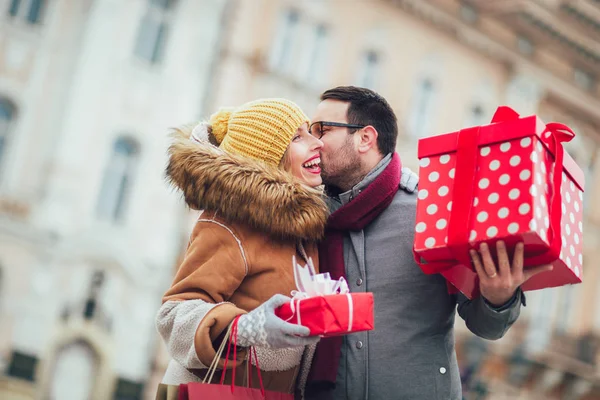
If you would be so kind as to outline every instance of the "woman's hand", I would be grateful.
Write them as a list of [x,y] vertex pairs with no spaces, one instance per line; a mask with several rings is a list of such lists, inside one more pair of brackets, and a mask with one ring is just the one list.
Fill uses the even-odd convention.
[[313,344],[319,342],[319,337],[309,337],[310,331],[307,327],[286,322],[274,314],[275,309],[291,301],[289,297],[280,294],[276,294],[267,301],[249,313],[241,316],[238,322],[237,335],[237,345],[244,347],[248,347],[252,346],[270,348],[286,348],[301,347]]

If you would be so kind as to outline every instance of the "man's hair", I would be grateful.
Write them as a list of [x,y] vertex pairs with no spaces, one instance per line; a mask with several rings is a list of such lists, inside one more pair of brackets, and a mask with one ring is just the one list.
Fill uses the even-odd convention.
[[387,101],[379,94],[369,89],[365,88],[350,86],[341,86],[325,91],[321,96],[321,101],[330,99],[349,103],[347,114],[348,123],[360,125],[371,125],[377,130],[378,134],[377,143],[380,153],[384,155],[395,151],[398,132],[397,119],[393,110]]

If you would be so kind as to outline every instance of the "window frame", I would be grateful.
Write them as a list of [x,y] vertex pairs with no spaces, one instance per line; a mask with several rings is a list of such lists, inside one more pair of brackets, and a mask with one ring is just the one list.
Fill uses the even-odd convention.
[[5,105],[7,110],[9,110],[8,114],[9,118],[5,120],[7,122],[0,122],[0,177],[1,179],[4,164],[5,164],[8,153],[7,149],[10,146],[11,138],[15,123],[18,117],[18,111],[17,107],[13,101],[8,97],[0,96],[0,105]]
[[36,370],[39,363],[39,359],[35,355],[29,354],[16,350],[12,350],[10,361],[6,371],[6,375],[16,378],[31,382],[35,382],[36,374]]
[[[130,135],[119,135],[113,140],[108,160],[104,168],[99,191],[96,200],[96,215],[98,219],[115,224],[121,224],[125,222],[127,217],[127,210],[131,196],[132,187],[134,184],[140,159],[141,149],[139,142]],[[118,149],[120,145],[131,146],[131,152],[122,152]],[[121,170],[116,170],[114,166],[118,162],[125,166]]]
[[[426,136],[431,127],[432,115],[435,115],[436,99],[439,95],[438,86],[439,86],[437,77],[432,74],[425,74],[418,81],[413,98],[409,118],[409,131],[412,138],[419,139]],[[429,82],[427,93],[424,92],[425,84]]]
[[[133,49],[133,53],[136,58],[151,65],[160,65],[164,61],[167,50],[170,33],[173,26],[174,15],[178,4],[178,0],[147,0],[145,10],[140,20],[136,35]],[[152,34],[154,38],[148,38]],[[164,1],[164,4],[159,3]]]
[[43,21],[45,17],[48,4],[48,0],[10,0],[10,1],[7,13],[10,19],[20,19],[24,22],[30,25],[40,25]]

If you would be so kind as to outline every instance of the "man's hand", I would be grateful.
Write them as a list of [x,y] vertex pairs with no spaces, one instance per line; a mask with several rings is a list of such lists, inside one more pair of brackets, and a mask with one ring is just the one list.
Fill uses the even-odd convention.
[[525,282],[533,276],[543,272],[552,270],[552,265],[545,265],[523,270],[524,258],[524,244],[521,242],[516,245],[515,252],[513,257],[512,264],[509,260],[505,243],[501,241],[496,242],[498,265],[494,263],[487,244],[482,242],[479,253],[471,249],[470,254],[480,281],[480,291],[482,296],[495,307],[500,307],[506,304],[514,295],[517,289]]

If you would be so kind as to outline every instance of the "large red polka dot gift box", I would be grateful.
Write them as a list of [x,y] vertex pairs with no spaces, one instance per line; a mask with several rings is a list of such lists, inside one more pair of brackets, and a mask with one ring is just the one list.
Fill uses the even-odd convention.
[[505,240],[511,254],[517,242],[523,241],[525,245],[525,268],[551,263],[554,270],[536,275],[523,284],[522,290],[533,290],[582,282],[582,220],[584,180],[582,171],[564,150],[562,144],[575,136],[567,126],[555,123],[544,124],[537,116],[521,117],[509,107],[499,107],[490,125],[464,129],[460,131],[421,139],[418,146],[419,168],[419,185],[414,246],[415,259],[426,274],[440,273],[448,280],[450,291],[458,289],[471,299],[479,295],[479,282],[469,256],[469,250],[486,241],[494,251],[496,240]]

